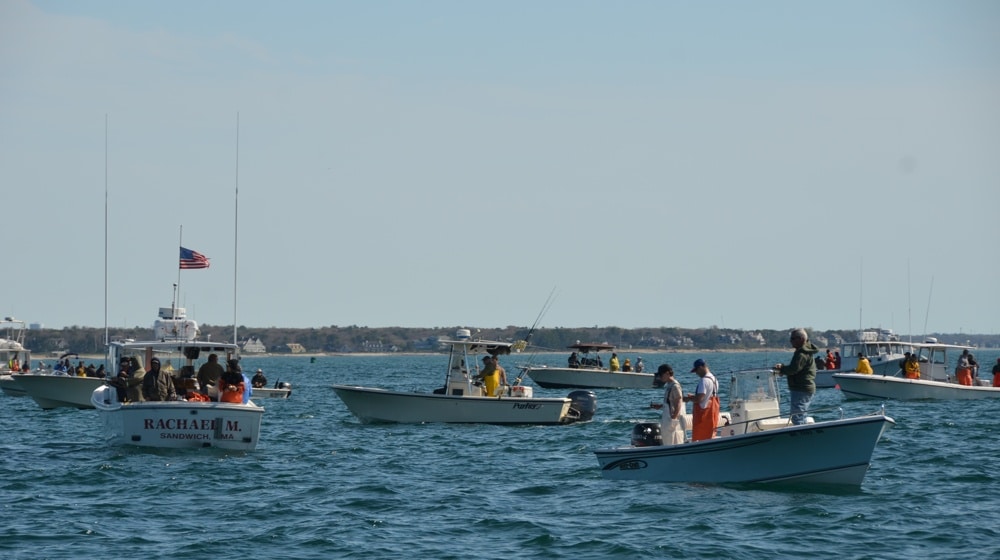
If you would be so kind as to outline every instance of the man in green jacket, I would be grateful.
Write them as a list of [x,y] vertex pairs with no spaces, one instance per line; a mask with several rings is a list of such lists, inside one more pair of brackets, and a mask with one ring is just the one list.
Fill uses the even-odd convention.
[[790,343],[796,349],[788,365],[776,364],[775,369],[779,374],[786,376],[790,394],[790,415],[792,423],[797,425],[805,422],[805,416],[816,389],[815,380],[817,370],[814,355],[818,352],[818,348],[809,341],[807,333],[804,329],[798,328],[790,332]]

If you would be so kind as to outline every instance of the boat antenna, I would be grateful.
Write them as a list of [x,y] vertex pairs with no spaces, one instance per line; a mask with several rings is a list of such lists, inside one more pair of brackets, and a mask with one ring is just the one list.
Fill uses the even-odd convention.
[[234,269],[233,308],[234,317],[233,322],[233,343],[238,345],[237,330],[237,281],[238,259],[238,208],[239,160],[239,111],[236,115],[236,158],[235,181],[235,199],[234,238]]
[[108,128],[109,118],[106,112],[105,119],[105,205],[104,250],[104,320],[105,334],[104,338],[105,356],[105,368],[110,374],[110,359],[108,313],[108,265],[109,211],[108,176]]
[[933,290],[934,277],[932,275],[928,298],[928,302],[925,317],[924,329],[923,329],[925,338],[929,334],[927,330],[927,323],[928,321],[931,297]]
[[859,267],[859,324],[858,341],[862,339],[862,333],[864,329],[863,324],[863,257],[861,257]]
[[908,324],[907,328],[909,335],[909,341],[912,345],[912,306],[910,270],[910,260],[908,257],[907,261],[908,299]]

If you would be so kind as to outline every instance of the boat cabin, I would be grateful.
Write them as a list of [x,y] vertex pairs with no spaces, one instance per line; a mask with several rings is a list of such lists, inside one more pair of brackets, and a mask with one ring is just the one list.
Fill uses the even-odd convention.
[[31,360],[30,351],[24,348],[25,326],[25,322],[17,320],[12,317],[6,317],[0,324],[5,331],[5,337],[0,338],[0,372],[4,374],[11,373],[10,368],[15,359],[21,372],[25,364],[30,364]]
[[471,333],[469,329],[458,329],[454,340],[440,340],[441,344],[449,346],[449,360],[444,393],[453,396],[482,396],[482,389],[474,383],[476,378],[481,371],[479,360],[481,356],[486,355],[495,356],[511,354],[513,344],[505,342],[480,340],[471,338]]
[[[599,354],[601,351],[609,352],[615,349],[614,345],[599,343],[576,343],[567,347],[579,354],[578,359],[579,367],[584,368],[603,368],[604,366]],[[589,355],[593,352],[593,356]]]
[[920,367],[920,379],[944,382],[954,382],[953,367],[949,367],[949,360],[956,363],[964,350],[974,350],[973,346],[958,345],[939,343],[933,338],[921,343],[912,343],[914,350],[917,354]]

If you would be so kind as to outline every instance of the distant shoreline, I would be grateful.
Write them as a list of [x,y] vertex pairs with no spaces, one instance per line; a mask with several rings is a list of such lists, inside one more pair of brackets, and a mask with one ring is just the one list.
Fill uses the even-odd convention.
[[[256,357],[267,358],[307,358],[330,357],[365,357],[416,356],[440,355],[443,351],[434,351],[414,352],[327,352],[309,353],[240,353],[240,360]],[[683,354],[714,353],[749,353],[792,352],[792,349],[776,348],[708,350],[700,349],[674,349],[666,350],[651,348],[644,349],[615,350],[614,353],[627,357],[649,354]],[[510,354],[511,357],[518,356],[543,355],[568,355],[572,350],[554,351],[522,352]],[[86,354],[82,353],[72,360],[103,360],[105,356],[101,354]],[[58,356],[45,358],[32,355],[32,361],[53,361],[58,360]],[[612,352],[603,352],[602,354],[609,356]]]

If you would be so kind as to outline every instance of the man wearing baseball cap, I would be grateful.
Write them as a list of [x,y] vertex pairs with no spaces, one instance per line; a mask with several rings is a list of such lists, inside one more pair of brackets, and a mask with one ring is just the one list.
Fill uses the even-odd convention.
[[692,419],[692,442],[711,439],[715,437],[720,415],[720,404],[718,396],[718,382],[703,359],[696,359],[691,372],[701,377],[694,394],[689,394],[684,397],[685,402],[693,402]]
[[660,381],[661,386],[666,387],[662,403],[651,403],[650,408],[662,410],[661,427],[661,432],[664,444],[673,445],[684,443],[686,434],[685,407],[683,403],[683,391],[679,382],[675,379],[672,367],[668,364],[661,364],[658,369],[655,377]]

